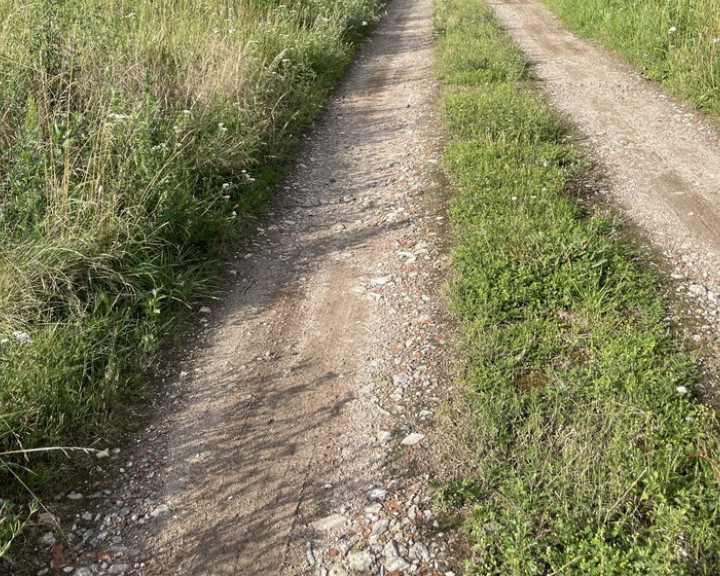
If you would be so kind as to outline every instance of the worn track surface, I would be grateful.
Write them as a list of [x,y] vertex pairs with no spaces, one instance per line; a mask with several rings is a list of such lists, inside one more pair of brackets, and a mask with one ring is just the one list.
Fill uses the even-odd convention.
[[644,79],[633,69],[603,50],[567,31],[547,9],[536,2],[519,0],[487,0],[488,4],[532,62],[536,75],[544,81],[553,104],[576,125],[609,177],[611,195],[629,216],[670,259],[683,275],[717,292],[720,270],[720,144],[715,125],[697,113],[668,97],[661,87]]
[[[430,1],[396,0],[362,52],[319,128],[311,135],[296,168],[267,221],[260,224],[258,238],[236,264],[237,285],[209,317],[208,337],[179,384],[181,403],[161,426],[167,430],[167,467],[163,472],[163,499],[170,511],[146,543],[151,554],[145,570],[147,574],[220,575],[285,575],[302,573],[308,567],[307,539],[319,536],[311,525],[372,486],[385,453],[377,432],[393,425],[368,392],[368,384],[387,378],[376,369],[409,318],[388,316],[382,305],[382,290],[399,282],[398,275],[407,273],[406,261],[396,253],[420,241],[422,218],[409,203],[421,204],[432,167],[434,92]],[[414,240],[408,237],[408,227],[416,229]],[[435,265],[427,258],[424,267]]]

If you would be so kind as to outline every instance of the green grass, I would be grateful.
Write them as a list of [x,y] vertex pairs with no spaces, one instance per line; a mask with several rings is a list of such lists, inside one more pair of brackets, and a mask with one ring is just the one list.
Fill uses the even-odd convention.
[[29,461],[8,459],[7,451],[59,444],[93,442],[104,423],[140,389],[142,377],[192,304],[212,292],[214,274],[253,214],[261,210],[295,150],[299,135],[312,124],[351,59],[356,42],[380,16],[380,0],[306,0],[284,3],[279,0],[160,0],[152,2],[141,0],[6,0],[0,3],[0,465],[0,556],[28,510],[9,502],[14,471],[33,487],[44,478],[39,472],[48,458],[36,455]]
[[462,353],[467,359],[464,392],[449,417],[459,419],[456,430],[466,445],[468,475],[440,489],[440,500],[449,506],[468,507],[465,527],[472,547],[467,562],[468,573],[482,575],[717,575],[720,564],[720,467],[718,463],[720,427],[714,411],[697,400],[701,392],[694,360],[683,351],[667,323],[667,303],[661,298],[660,279],[639,251],[623,243],[614,220],[583,210],[577,200],[589,178],[588,165],[567,126],[548,108],[525,59],[481,3],[464,0],[436,0],[436,29],[438,64],[442,88],[442,114],[447,137],[444,163],[455,192],[451,212],[455,238],[452,301],[464,335]]
[[613,0],[541,0],[556,12],[572,29],[599,41],[603,45],[619,52],[651,78],[665,83],[675,95],[720,117],[720,0],[646,0],[642,2],[632,2]]

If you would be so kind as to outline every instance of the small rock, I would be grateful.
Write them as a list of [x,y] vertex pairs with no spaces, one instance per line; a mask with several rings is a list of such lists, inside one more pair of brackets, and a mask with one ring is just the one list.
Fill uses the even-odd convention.
[[212,309],[210,307],[206,306],[202,306],[199,310],[199,313],[204,314],[210,314],[212,313]]
[[82,568],[78,568],[75,573],[75,576],[92,576],[92,572],[89,568],[83,567]]
[[696,295],[701,296],[706,294],[706,289],[702,286],[698,284],[691,284],[688,288],[689,292]]
[[341,514],[332,514],[324,518],[318,520],[312,523],[312,527],[316,530],[326,532],[332,531],[342,526],[348,520],[345,516]]
[[418,433],[412,433],[405,437],[405,438],[401,443],[401,445],[406,446],[413,446],[418,444],[424,439],[425,435]]
[[380,537],[388,531],[390,525],[391,519],[389,518],[384,518],[374,524],[372,528],[371,535],[376,537]]
[[368,515],[379,515],[382,510],[382,504],[380,503],[375,503],[365,508],[365,514]]
[[418,561],[423,561],[428,562],[430,559],[430,554],[428,549],[423,543],[417,542],[410,547],[409,553],[410,559]]
[[81,516],[81,517],[83,520],[88,522],[92,520],[93,516],[92,513],[85,511]]
[[43,512],[38,514],[37,521],[38,524],[44,526],[51,527],[58,526],[59,522],[58,518],[54,515],[48,512]]
[[162,514],[168,513],[169,511],[169,507],[165,504],[161,504],[153,510],[150,514],[152,517],[156,517]]
[[378,277],[371,280],[371,286],[375,287],[379,286],[383,286],[389,284],[392,280],[393,279],[392,275],[385,275],[387,276]]
[[28,344],[32,343],[32,339],[28,333],[23,331],[15,331],[14,330],[13,335],[16,340],[22,344]]
[[385,498],[387,494],[387,490],[386,490],[379,488],[374,488],[368,492],[368,496],[370,499],[377,500],[381,500]]
[[127,564],[115,564],[109,567],[108,573],[111,575],[121,575],[126,573],[131,567]]
[[394,540],[390,540],[383,549],[383,556],[384,560],[383,563],[388,572],[405,571],[410,567],[410,564],[403,559],[399,554]]
[[371,571],[375,562],[375,559],[371,553],[367,550],[363,550],[361,551],[349,553],[346,558],[346,564],[349,570],[352,572],[363,574]]
[[67,497],[68,499],[73,500],[79,500],[83,499],[83,495],[79,493],[73,492],[72,492],[67,495]]
[[396,386],[404,386],[408,384],[410,380],[410,379],[409,375],[402,373],[397,374],[393,375],[393,384]]
[[106,449],[101,451],[99,449],[95,454],[95,456],[100,459],[103,458],[107,458],[111,455],[109,449]]
[[38,540],[42,545],[49,546],[53,546],[57,541],[55,536],[53,532],[47,532],[41,536]]

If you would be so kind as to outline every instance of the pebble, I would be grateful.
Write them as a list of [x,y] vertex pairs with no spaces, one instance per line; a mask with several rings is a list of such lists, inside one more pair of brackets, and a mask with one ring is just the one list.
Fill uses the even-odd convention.
[[413,446],[419,444],[425,437],[425,435],[420,433],[411,433],[405,437],[401,443],[401,445],[406,446]]
[[169,512],[169,507],[165,504],[161,504],[153,510],[150,514],[152,517],[156,517]]
[[394,540],[390,540],[383,549],[384,566],[389,572],[404,571],[408,570],[410,568],[410,564],[401,557],[399,553]]
[[347,520],[347,517],[341,514],[332,514],[328,516],[316,521],[312,525],[313,528],[321,532],[329,532],[337,529],[344,525]]
[[212,313],[212,309],[210,307],[206,306],[202,306],[199,310],[199,313],[204,314],[210,314]]
[[351,572],[362,573],[370,572],[374,566],[375,560],[374,556],[369,551],[365,550],[362,551],[349,553],[346,558],[346,563],[347,567]]
[[74,492],[70,492],[67,496],[68,499],[73,500],[79,500],[83,499],[83,495],[79,493]]
[[378,488],[374,488],[368,492],[368,496],[370,499],[377,500],[381,500],[385,498],[387,494],[387,490],[382,489]]
[[53,532],[47,532],[38,539],[39,543],[45,546],[53,546],[57,541],[57,540]]

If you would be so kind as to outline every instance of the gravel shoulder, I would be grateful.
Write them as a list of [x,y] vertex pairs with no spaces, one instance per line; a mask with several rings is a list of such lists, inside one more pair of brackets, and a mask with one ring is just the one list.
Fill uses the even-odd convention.
[[607,175],[607,193],[666,259],[679,286],[677,291],[700,301],[704,309],[692,311],[701,317],[699,332],[691,335],[696,341],[714,340],[718,325],[717,299],[720,292],[720,141],[716,124],[699,113],[669,97],[659,85],[643,79],[637,71],[617,58],[565,29],[549,10],[535,2],[522,0],[494,0],[486,2],[532,62],[534,72],[544,82],[552,104],[577,127],[589,149]]
[[116,474],[117,481],[102,480],[77,488],[61,516],[68,531],[62,542],[46,534],[41,557],[53,556],[55,569],[74,569],[74,574],[210,575],[390,573],[399,569],[418,574],[448,573],[442,557],[447,544],[425,492],[433,471],[425,455],[433,452],[429,435],[437,405],[446,397],[451,380],[446,355],[447,322],[443,292],[448,263],[443,253],[444,208],[438,178],[439,134],[437,129],[430,0],[396,0],[368,42],[318,128],[310,134],[295,168],[253,240],[228,265],[229,292],[199,310],[198,332],[175,368],[149,426],[127,447],[100,461],[99,476]]

